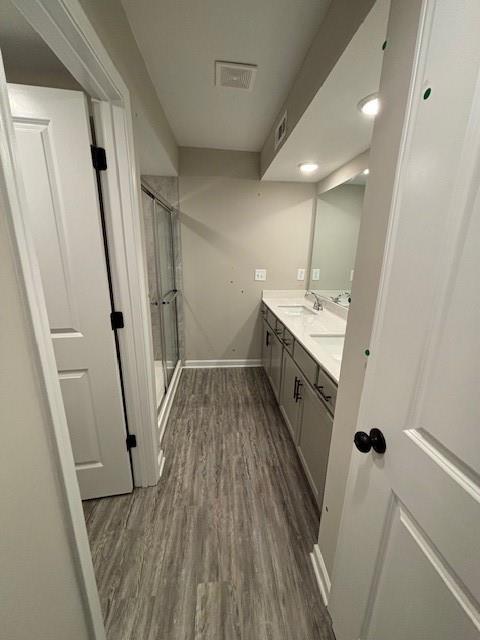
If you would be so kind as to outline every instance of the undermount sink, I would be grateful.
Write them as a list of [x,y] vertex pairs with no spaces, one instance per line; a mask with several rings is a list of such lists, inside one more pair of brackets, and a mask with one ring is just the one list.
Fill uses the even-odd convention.
[[326,352],[334,359],[339,362],[342,360],[345,336],[343,335],[338,335],[312,334],[309,336],[325,349]]
[[286,315],[296,316],[309,315],[315,315],[315,312],[311,309],[303,305],[279,305],[278,308],[284,311]]

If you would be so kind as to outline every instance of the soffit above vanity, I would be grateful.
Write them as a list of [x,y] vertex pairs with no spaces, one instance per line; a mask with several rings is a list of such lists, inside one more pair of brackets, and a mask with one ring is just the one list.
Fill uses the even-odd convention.
[[[369,148],[375,119],[366,117],[358,109],[359,100],[378,91],[383,60],[383,44],[385,40],[390,3],[390,0],[378,0],[375,4],[339,59],[337,63],[284,143],[263,174],[262,180],[317,182],[359,154]],[[299,163],[314,162],[320,166],[317,171],[306,177],[299,172]]]

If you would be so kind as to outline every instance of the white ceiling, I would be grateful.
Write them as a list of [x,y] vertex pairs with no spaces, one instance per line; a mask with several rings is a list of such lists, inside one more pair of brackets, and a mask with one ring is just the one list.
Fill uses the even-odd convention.
[[[317,182],[362,152],[369,148],[373,129],[373,119],[366,118],[357,108],[358,102],[366,96],[378,90],[383,56],[382,45],[385,40],[390,0],[378,0],[340,58],[335,67],[276,156],[263,176],[263,180],[275,180]],[[299,173],[298,165],[303,162],[315,162],[319,164],[319,170],[310,176],[306,177]]]
[[[179,145],[254,151],[260,150],[288,92],[331,0],[161,0],[121,0],[161,102]],[[259,65],[253,91],[215,87],[214,82],[214,64],[216,59]]]

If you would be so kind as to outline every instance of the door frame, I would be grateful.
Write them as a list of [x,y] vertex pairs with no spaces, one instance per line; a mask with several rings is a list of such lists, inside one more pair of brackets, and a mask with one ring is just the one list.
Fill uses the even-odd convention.
[[[137,436],[138,447],[131,450],[135,486],[154,486],[159,479],[162,457],[157,440],[153,369],[151,365],[151,341],[140,213],[141,209],[139,172],[134,151],[133,121],[129,90],[114,65],[83,10],[78,0],[11,0],[94,101],[94,114],[97,138],[106,150],[110,170],[103,174],[102,183],[111,263],[113,292],[116,308],[124,313],[125,329],[118,333],[129,428]],[[26,309],[32,329],[40,371],[40,379],[52,424],[52,441],[58,460],[57,472],[63,490],[65,514],[73,551],[76,555],[79,585],[84,595],[86,621],[95,640],[106,640],[105,630],[64,408],[50,333],[46,306],[35,248],[26,221],[26,200],[16,146],[3,63],[0,55],[0,159],[6,183],[7,221],[11,229],[19,276],[23,285]]]
[[137,436],[137,447],[131,450],[134,486],[154,486],[160,477],[159,450],[156,434],[156,417],[153,373],[151,363],[151,341],[141,225],[140,174],[134,151],[133,118],[129,90],[89,21],[78,0],[11,0],[93,100],[93,113],[97,143],[105,148],[109,169],[101,174],[113,293],[115,308],[123,312],[125,328],[118,332],[128,427],[129,431]]

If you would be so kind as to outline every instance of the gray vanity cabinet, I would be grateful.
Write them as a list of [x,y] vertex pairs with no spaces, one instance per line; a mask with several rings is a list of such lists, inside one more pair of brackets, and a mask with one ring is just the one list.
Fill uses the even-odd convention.
[[263,308],[262,364],[267,374],[288,428],[294,441],[319,508],[322,509],[323,498],[336,398],[337,386],[312,357],[277,318],[267,309]]
[[297,398],[297,389],[299,382],[303,382],[303,377],[300,371],[289,354],[285,350],[283,361],[283,366],[282,389],[280,399],[280,404],[284,418],[294,441],[298,446],[300,424],[299,419],[299,402]]
[[312,489],[321,510],[322,504],[333,423],[333,417],[309,382],[308,377],[304,375],[290,355],[284,350],[283,361],[282,389],[280,399],[280,405],[285,420],[296,445]]
[[298,449],[313,491],[320,509],[322,505],[333,422],[333,418],[323,403],[307,383],[300,390],[299,395],[301,399],[301,422]]

